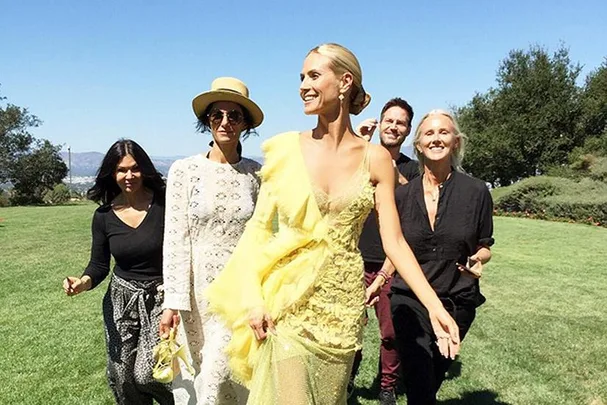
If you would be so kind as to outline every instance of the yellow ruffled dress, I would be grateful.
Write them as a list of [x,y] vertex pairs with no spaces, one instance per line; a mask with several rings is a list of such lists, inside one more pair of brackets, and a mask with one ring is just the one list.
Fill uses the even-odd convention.
[[[224,320],[233,333],[227,351],[234,378],[251,389],[248,404],[255,405],[333,405],[346,403],[346,388],[355,351],[361,347],[364,307],[363,263],[357,246],[363,224],[374,204],[374,189],[370,181],[367,157],[338,195],[329,197],[311,183],[300,147],[299,132],[289,132],[273,137],[262,145],[265,161],[261,173],[262,183],[255,212],[225,268],[206,291],[210,309]],[[249,310],[263,305],[274,319],[277,333],[260,342],[256,340],[248,323]],[[278,214],[278,231],[274,234],[272,220]]]

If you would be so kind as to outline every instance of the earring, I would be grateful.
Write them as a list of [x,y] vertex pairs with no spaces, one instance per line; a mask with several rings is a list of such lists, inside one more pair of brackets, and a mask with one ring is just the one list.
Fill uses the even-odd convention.
[[341,93],[338,98],[339,98],[340,102],[343,102],[344,98],[344,97],[343,93]]

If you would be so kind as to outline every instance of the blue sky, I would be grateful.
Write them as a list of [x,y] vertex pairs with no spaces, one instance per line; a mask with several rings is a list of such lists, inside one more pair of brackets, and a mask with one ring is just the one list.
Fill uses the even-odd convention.
[[73,152],[105,151],[118,137],[134,138],[153,156],[191,155],[206,150],[210,135],[196,133],[190,100],[197,94],[208,89],[214,77],[235,76],[248,83],[252,98],[263,108],[267,118],[256,136],[244,142],[245,155],[259,155],[260,142],[279,132],[312,128],[316,119],[304,115],[298,94],[299,72],[307,50],[323,42],[338,42],[350,48],[358,57],[363,69],[363,84],[373,98],[369,107],[353,120],[354,124],[368,117],[376,117],[384,102],[395,95],[408,99],[413,106],[417,117],[431,109],[465,104],[476,91],[484,91],[495,84],[495,70],[511,49],[524,49],[535,43],[554,51],[562,41],[570,50],[571,59],[584,65],[583,76],[596,67],[607,57],[607,3],[603,0],[575,1],[440,1],[424,2],[397,1],[369,2],[345,1],[307,2],[303,1],[54,1],[0,0],[0,91],[11,103],[27,107],[45,122],[33,135],[71,146]]

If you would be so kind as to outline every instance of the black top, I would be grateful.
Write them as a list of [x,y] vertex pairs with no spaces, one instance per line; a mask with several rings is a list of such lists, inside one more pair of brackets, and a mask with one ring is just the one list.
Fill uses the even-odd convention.
[[110,267],[110,254],[115,258],[114,274],[124,279],[141,281],[162,279],[162,250],[164,227],[164,207],[154,199],[144,219],[137,228],[133,228],[121,221],[109,205],[101,206],[95,211],[92,222],[92,240],[91,257],[88,265],[83,274],[92,277],[92,289],[103,281],[109,273]]
[[[376,210],[373,210],[366,220],[360,237],[359,248],[365,262],[384,263],[386,256],[382,246],[381,239],[379,232]],[[400,173],[409,181],[419,176],[419,166],[417,161],[413,160],[401,153],[396,162],[397,167]]]
[[[494,244],[492,215],[493,205],[491,195],[485,183],[460,172],[453,171],[450,177],[440,188],[434,232],[430,226],[423,193],[422,176],[396,190],[397,205],[404,237],[410,246],[426,277],[440,298],[448,298],[454,301],[456,305],[481,305],[485,299],[480,293],[478,280],[459,271],[456,263],[466,264],[468,257],[477,252],[479,245],[488,247]],[[392,283],[392,293],[413,294],[402,278],[397,273]]]

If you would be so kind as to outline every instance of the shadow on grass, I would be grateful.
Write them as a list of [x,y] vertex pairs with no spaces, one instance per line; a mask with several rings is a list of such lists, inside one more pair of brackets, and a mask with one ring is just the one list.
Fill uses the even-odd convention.
[[446,375],[445,380],[452,380],[457,378],[461,376],[462,372],[462,364],[458,357],[451,365]]
[[461,399],[450,399],[442,401],[438,401],[436,405],[513,405],[506,402],[501,401],[497,399],[498,395],[496,392],[488,390],[480,390],[476,391],[468,392],[464,393]]
[[[378,400],[379,395],[380,391],[380,377],[378,373],[374,379],[372,384],[368,387],[355,387],[352,397],[348,400],[347,405],[359,405],[361,404],[358,399],[371,400]],[[401,396],[405,395],[404,385],[402,385],[402,377],[397,383],[395,391],[397,396]]]
[[370,387],[355,387],[352,396],[348,400],[347,405],[360,405],[359,398],[369,400],[377,400],[379,395],[380,387],[380,380],[377,375]]
[[[460,399],[450,399],[438,401],[436,405],[512,405],[512,404],[498,400],[498,393],[488,390],[465,392]],[[361,405],[359,399],[370,400],[377,400],[380,392],[380,378],[378,373],[370,387],[355,387],[352,397],[347,402],[348,405]],[[445,380],[452,380],[461,376],[462,372],[462,363],[457,359],[451,366],[446,376]],[[396,388],[396,392],[399,397],[405,397],[405,391],[401,378]]]
[[[463,394],[462,398],[456,399],[450,399],[439,401],[438,400],[437,405],[514,405],[510,403],[498,400],[498,395],[496,392],[488,390],[481,390],[477,391],[467,392]],[[379,383],[375,388],[375,384],[369,388],[355,388],[352,396],[347,403],[349,405],[361,405],[359,399],[372,400],[377,400],[379,393]],[[404,392],[400,392],[397,396],[402,397],[405,396]]]

